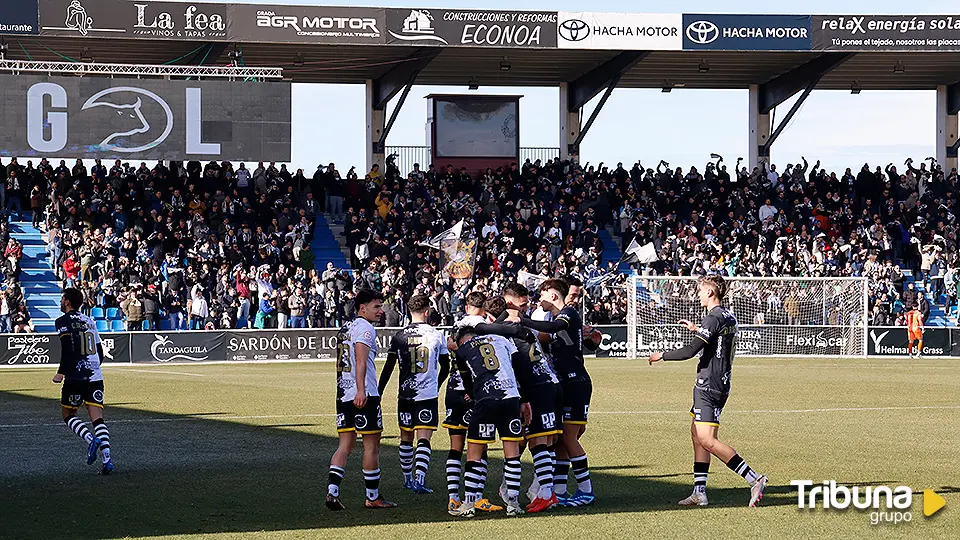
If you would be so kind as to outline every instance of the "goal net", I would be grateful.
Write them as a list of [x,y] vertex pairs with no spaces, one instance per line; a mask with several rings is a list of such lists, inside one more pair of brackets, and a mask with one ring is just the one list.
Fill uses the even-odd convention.
[[[724,305],[730,308],[738,320],[737,354],[747,356],[865,356],[867,349],[867,296],[868,284],[866,278],[736,278],[725,278],[727,289]],[[628,356],[632,358],[645,357],[654,351],[680,348],[688,343],[693,335],[676,323],[684,318],[698,325],[705,313],[697,298],[697,277],[634,276],[629,281],[633,294],[628,291]]]

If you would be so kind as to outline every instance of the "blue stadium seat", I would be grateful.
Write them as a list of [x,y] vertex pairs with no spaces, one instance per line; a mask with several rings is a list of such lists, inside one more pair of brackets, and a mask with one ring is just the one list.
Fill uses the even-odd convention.
[[95,319],[104,319],[105,317],[105,313],[102,307],[92,307],[90,316]]
[[96,327],[98,332],[108,332],[109,330],[109,326],[106,320],[99,319],[97,320],[96,321]]
[[120,320],[111,320],[111,332],[120,332],[125,331],[124,321]]
[[119,308],[113,307],[107,309],[106,314],[108,319],[112,321],[121,319],[121,316]]
[[167,318],[162,318],[159,322],[158,329],[161,331],[170,331],[172,330],[172,326],[170,320]]
[[147,331],[151,330],[150,329],[150,325],[149,321],[145,320],[144,320],[142,324],[142,330]]

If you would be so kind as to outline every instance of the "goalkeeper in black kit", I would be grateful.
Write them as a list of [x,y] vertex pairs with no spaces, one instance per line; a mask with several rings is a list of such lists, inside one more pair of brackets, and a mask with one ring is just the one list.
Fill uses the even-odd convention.
[[767,477],[752,470],[733,448],[717,439],[721,412],[729,395],[732,364],[736,348],[737,322],[733,313],[722,305],[727,286],[721,276],[702,276],[698,281],[697,292],[700,303],[708,311],[699,328],[690,321],[683,320],[678,323],[695,333],[693,341],[682,349],[666,352],[654,352],[649,359],[650,364],[661,360],[672,361],[686,360],[700,354],[697,378],[693,394],[693,406],[690,413],[693,418],[691,428],[695,459],[694,466],[694,489],[692,494],[678,503],[683,506],[707,506],[706,486],[711,454],[719,458],[732,470],[747,480],[751,487],[749,506],[753,507],[759,502],[768,481]]

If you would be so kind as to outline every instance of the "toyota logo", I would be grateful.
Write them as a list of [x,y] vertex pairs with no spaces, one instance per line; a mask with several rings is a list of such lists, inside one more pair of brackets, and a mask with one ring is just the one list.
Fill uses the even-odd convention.
[[558,30],[559,36],[566,40],[575,42],[586,39],[590,33],[590,28],[584,21],[577,19],[569,19],[560,24]]
[[709,21],[696,21],[687,26],[686,33],[687,38],[694,43],[703,45],[711,43],[719,37],[719,29],[715,24]]

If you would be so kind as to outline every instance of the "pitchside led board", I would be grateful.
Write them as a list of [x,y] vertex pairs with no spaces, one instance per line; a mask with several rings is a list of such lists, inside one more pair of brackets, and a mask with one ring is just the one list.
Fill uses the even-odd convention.
[[138,160],[170,159],[274,161],[289,161],[291,156],[291,84],[279,82],[186,81],[51,77],[18,75],[0,77],[4,93],[0,118],[4,128],[0,133],[0,156],[39,157],[73,157]]

